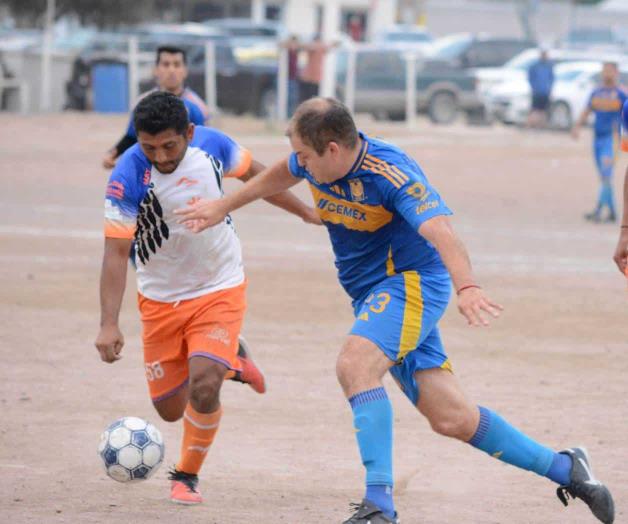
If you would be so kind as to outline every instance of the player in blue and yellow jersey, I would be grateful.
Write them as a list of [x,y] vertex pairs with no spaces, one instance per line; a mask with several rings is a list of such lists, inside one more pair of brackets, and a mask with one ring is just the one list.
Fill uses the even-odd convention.
[[[154,73],[157,85],[154,89],[142,94],[139,100],[156,91],[163,91],[171,93],[182,99],[188,112],[190,121],[193,125],[206,126],[209,120],[209,109],[200,96],[184,84],[188,74],[186,53],[184,49],[172,46],[162,46],[157,49]],[[134,124],[133,114],[131,115],[125,134],[111,149],[107,151],[103,160],[103,167],[110,169],[115,166],[116,159],[137,142],[137,136]]]
[[407,397],[438,433],[461,440],[505,462],[546,477],[558,484],[558,496],[566,506],[569,496],[582,498],[600,521],[612,524],[615,512],[610,491],[593,477],[585,448],[573,448],[557,452],[534,441],[490,409],[477,406],[466,397],[452,371],[437,326],[447,306],[453,281],[459,309],[471,326],[488,325],[487,316],[498,317],[501,307],[490,299],[475,281],[465,249],[447,218],[452,213],[415,161],[395,146],[359,133],[347,108],[334,99],[314,98],[300,105],[292,119],[288,133],[294,153],[220,201],[201,201],[177,212],[194,232],[224,221],[228,213],[254,200],[286,189],[305,179],[310,185],[320,217],[329,232],[341,284],[353,300],[355,321],[337,360],[337,376],[352,409],[357,441],[366,473],[366,494],[345,524],[387,524],[399,522],[393,501],[392,447],[393,443],[393,410],[381,380],[388,370]]
[[604,208],[608,207],[608,214],[604,220],[610,222],[616,222],[616,213],[613,194],[612,177],[616,154],[619,145],[620,125],[620,114],[627,95],[618,85],[619,71],[616,63],[608,62],[603,64],[602,73],[602,85],[594,89],[589,99],[588,105],[573,128],[572,133],[577,140],[581,128],[587,121],[592,111],[595,115],[593,150],[596,165],[601,182],[597,204],[592,212],[585,215],[585,219],[599,223],[602,219],[601,214]]
[[[620,271],[628,277],[628,165],[624,176],[623,195],[623,212],[620,230],[620,235],[614,256],[614,259]],[[628,99],[624,104],[622,112],[622,138],[621,142],[623,151],[628,152]]]

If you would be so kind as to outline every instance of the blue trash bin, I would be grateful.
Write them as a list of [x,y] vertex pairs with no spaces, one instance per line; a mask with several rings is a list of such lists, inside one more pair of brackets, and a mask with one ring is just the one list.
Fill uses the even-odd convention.
[[128,70],[126,64],[111,62],[101,62],[93,64],[92,69],[93,107],[96,112],[113,113],[123,113],[128,111],[129,105],[128,78]]

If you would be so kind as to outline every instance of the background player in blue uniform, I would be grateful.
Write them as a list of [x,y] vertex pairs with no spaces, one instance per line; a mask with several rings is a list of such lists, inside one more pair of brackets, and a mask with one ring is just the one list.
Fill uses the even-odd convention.
[[[628,165],[624,176],[623,193],[623,212],[620,230],[620,235],[614,256],[614,259],[620,271],[628,277],[628,187]],[[624,104],[622,112],[622,139],[621,143],[623,151],[628,152],[628,99]]]
[[294,153],[220,201],[203,201],[177,212],[194,232],[222,222],[229,212],[254,200],[289,188],[303,179],[308,181],[320,216],[329,233],[336,258],[339,280],[353,300],[356,320],[337,360],[337,375],[353,412],[357,441],[366,473],[366,494],[346,524],[381,524],[398,522],[393,500],[392,446],[393,422],[392,407],[381,380],[388,370],[409,399],[428,420],[435,432],[464,441],[500,460],[548,478],[558,484],[557,494],[566,506],[568,495],[584,499],[598,519],[608,524],[614,521],[614,504],[609,490],[593,477],[584,447],[556,452],[531,439],[488,408],[477,406],[466,397],[452,372],[436,325],[447,307],[452,281],[457,295],[458,309],[472,326],[488,325],[487,315],[498,316],[501,307],[488,298],[474,278],[466,251],[446,216],[452,213],[417,164],[397,147],[359,133],[347,108],[333,99],[316,98],[303,103],[294,114],[288,133]]
[[616,214],[613,194],[612,179],[614,164],[619,143],[620,121],[621,110],[626,98],[626,94],[618,85],[619,74],[617,64],[609,62],[603,65],[602,74],[602,85],[594,89],[589,99],[588,105],[573,128],[572,133],[577,140],[581,128],[587,121],[592,111],[595,115],[593,152],[601,184],[597,203],[595,208],[592,212],[585,215],[586,219],[597,223],[602,219],[601,214],[605,206],[609,209],[605,220],[611,222],[616,221]]
[[[159,90],[171,93],[181,98],[186,106],[191,124],[203,126],[207,125],[209,120],[209,110],[201,97],[184,84],[188,74],[186,53],[184,49],[172,46],[162,46],[157,49],[154,73],[157,84],[155,88],[143,94],[140,99],[151,93]],[[137,142],[137,138],[133,116],[131,114],[127,129],[124,135],[105,155],[103,159],[103,168],[112,169],[115,165],[116,159]]]

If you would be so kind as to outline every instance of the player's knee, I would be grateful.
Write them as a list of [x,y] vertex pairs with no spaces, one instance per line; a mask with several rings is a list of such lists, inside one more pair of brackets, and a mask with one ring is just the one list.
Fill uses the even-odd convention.
[[444,436],[464,441],[468,441],[473,435],[477,428],[473,427],[474,418],[472,413],[462,408],[460,409],[455,409],[435,415],[429,419],[430,424],[433,430],[437,433]]
[[206,413],[215,411],[218,407],[219,403],[219,394],[223,381],[223,374],[216,372],[209,372],[190,380],[190,400],[192,407],[198,411]]
[[156,404],[155,407],[161,419],[167,422],[175,422],[181,419],[183,415],[183,411],[177,411],[164,409],[160,409]]
[[336,374],[339,382],[345,391],[354,389],[354,385],[356,382],[360,382],[362,376],[366,374],[362,365],[363,363],[356,359],[355,352],[344,349],[343,350],[338,357],[336,364]]

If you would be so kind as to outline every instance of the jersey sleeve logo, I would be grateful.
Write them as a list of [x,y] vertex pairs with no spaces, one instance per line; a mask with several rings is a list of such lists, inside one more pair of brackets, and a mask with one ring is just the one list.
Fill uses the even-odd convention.
[[423,184],[419,182],[416,182],[410,186],[405,192],[412,197],[417,199],[423,201],[430,196],[430,193]]
[[106,197],[109,197],[117,199],[122,200],[124,196],[125,187],[121,182],[113,181],[108,184],[106,191]]

